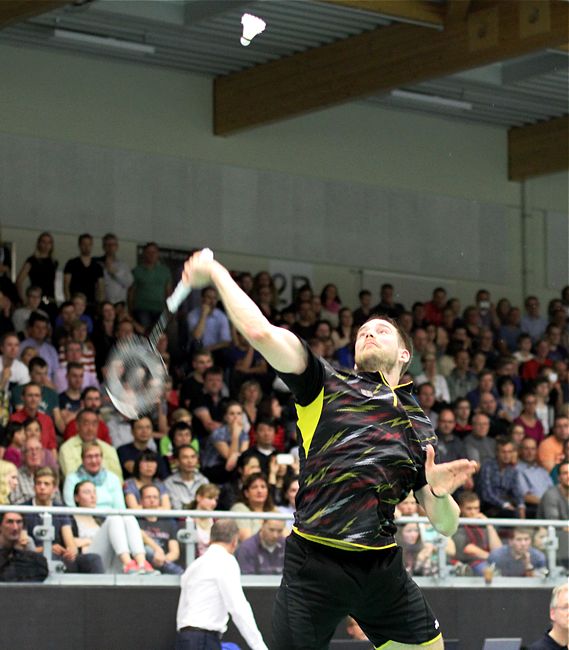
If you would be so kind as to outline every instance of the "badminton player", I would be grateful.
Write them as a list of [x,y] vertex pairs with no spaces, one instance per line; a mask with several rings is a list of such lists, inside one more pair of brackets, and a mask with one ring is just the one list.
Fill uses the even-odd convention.
[[395,543],[394,508],[412,489],[434,527],[443,534],[452,536],[458,525],[459,508],[450,495],[474,473],[477,464],[464,459],[438,465],[435,461],[436,438],[433,427],[413,397],[410,384],[400,384],[400,378],[411,361],[412,347],[407,335],[390,318],[372,317],[359,328],[355,345],[355,371],[342,373],[311,352],[307,345],[288,330],[271,325],[251,299],[233,282],[228,271],[217,262],[194,255],[185,264],[183,279],[197,289],[212,283],[217,289],[233,324],[276,370],[295,396],[300,440],[301,469],[293,532],[287,539],[284,570],[273,613],[273,650],[319,650],[327,648],[338,623],[349,614],[357,621],[375,647],[390,650],[428,647],[434,650],[443,649],[442,630],[422,593],[403,568],[401,550]]

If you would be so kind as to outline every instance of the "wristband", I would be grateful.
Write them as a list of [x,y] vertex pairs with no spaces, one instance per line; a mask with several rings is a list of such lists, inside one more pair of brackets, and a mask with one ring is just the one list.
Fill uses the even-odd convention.
[[430,491],[433,496],[438,499],[441,499],[446,497],[448,495],[437,495],[434,491],[431,485],[429,484]]

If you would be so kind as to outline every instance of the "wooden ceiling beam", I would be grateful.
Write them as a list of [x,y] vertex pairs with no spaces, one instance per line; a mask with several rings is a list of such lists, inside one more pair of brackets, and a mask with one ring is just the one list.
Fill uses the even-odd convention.
[[400,19],[404,21],[410,21],[442,28],[444,25],[444,19],[445,13],[444,6],[439,3],[421,0],[320,0],[328,3],[381,14],[387,18]]
[[569,115],[528,126],[511,128],[508,132],[508,149],[509,179],[513,181],[522,181],[531,177],[562,171],[569,169]]
[[51,11],[70,3],[70,0],[1,0],[0,5],[0,29],[14,23],[20,22],[28,19],[34,16]]
[[471,0],[447,0],[447,6],[445,20],[447,24],[456,21],[465,20],[471,7]]
[[465,21],[452,22],[442,31],[406,24],[396,24],[381,28],[216,79],[214,83],[214,133],[222,135],[288,118],[379,93],[386,93],[398,87],[414,84],[550,48],[556,48],[569,42],[569,3],[559,0],[523,0],[523,2],[506,1],[471,11]]

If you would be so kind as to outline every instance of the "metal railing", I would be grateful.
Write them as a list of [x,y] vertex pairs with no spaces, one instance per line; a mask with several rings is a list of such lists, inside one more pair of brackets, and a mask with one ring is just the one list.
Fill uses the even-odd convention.
[[[55,538],[55,529],[53,525],[53,516],[90,515],[96,517],[119,516],[133,516],[137,518],[153,517],[184,520],[184,526],[177,531],[177,539],[184,549],[186,567],[194,561],[197,538],[196,526],[194,520],[202,518],[227,519],[277,520],[292,521],[292,515],[275,512],[243,512],[221,511],[142,509],[85,508],[61,506],[44,507],[40,506],[0,505],[0,512],[17,512],[23,514],[39,514],[42,520],[42,524],[33,528],[33,536],[43,542],[43,554],[46,558],[51,573],[62,571],[63,563],[52,559],[52,545]],[[500,528],[509,528],[521,526],[528,528],[547,528],[547,536],[544,543],[548,569],[547,573],[541,578],[541,582],[554,582],[567,573],[557,562],[557,553],[559,549],[559,540],[555,530],[569,528],[569,522],[540,519],[459,518],[459,525],[494,526]],[[448,538],[436,532],[434,540],[436,551],[437,570],[436,575],[431,576],[429,582],[439,584],[451,584],[452,569],[447,560],[446,546]],[[427,517],[412,516],[399,518],[395,522],[396,526],[411,523],[432,525]]]

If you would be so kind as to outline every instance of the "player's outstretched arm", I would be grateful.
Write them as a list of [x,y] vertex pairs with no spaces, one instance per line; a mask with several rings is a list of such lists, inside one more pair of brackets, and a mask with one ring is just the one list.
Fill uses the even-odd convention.
[[307,355],[299,339],[289,331],[271,324],[256,305],[234,281],[228,271],[218,262],[196,253],[185,263],[182,279],[196,289],[213,284],[218,291],[225,307],[228,317],[254,348],[260,352],[270,365],[280,372],[299,374],[306,369]]
[[458,528],[459,507],[451,495],[458,487],[462,486],[477,469],[477,464],[473,461],[462,459],[446,463],[436,464],[434,448],[429,444],[426,449],[425,474],[428,484],[416,492],[416,496],[436,530],[442,534],[449,536],[454,534]]

